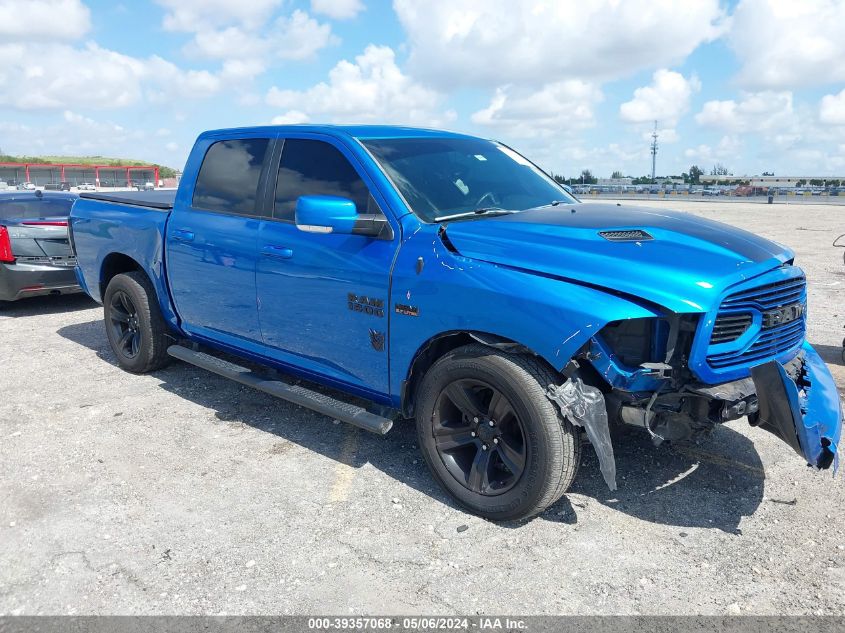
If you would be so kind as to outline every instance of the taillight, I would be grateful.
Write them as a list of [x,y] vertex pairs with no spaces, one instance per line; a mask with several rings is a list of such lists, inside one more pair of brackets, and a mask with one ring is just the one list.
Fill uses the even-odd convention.
[[68,225],[67,221],[31,221],[27,222],[22,222],[23,225],[30,226],[60,226],[67,227]]
[[0,226],[0,262],[10,263],[15,261],[15,258],[12,252],[10,236],[6,227],[1,225]]

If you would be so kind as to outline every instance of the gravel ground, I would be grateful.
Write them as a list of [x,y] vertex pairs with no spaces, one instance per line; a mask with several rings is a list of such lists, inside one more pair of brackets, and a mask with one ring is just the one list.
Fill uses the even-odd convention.
[[[126,374],[115,365],[104,335],[100,308],[81,296],[32,300],[5,307],[0,321],[0,614],[478,614],[843,614],[845,607],[845,491],[842,478],[811,470],[781,441],[740,421],[729,423],[696,449],[653,448],[645,437],[627,433],[616,450],[620,489],[612,494],[604,486],[592,448],[586,451],[580,474],[569,494],[539,518],[521,524],[493,524],[458,511],[434,484],[417,452],[412,426],[400,425],[382,439],[178,363],[147,377]],[[841,357],[843,254],[829,245],[845,226],[837,207],[673,202],[674,206],[743,227],[793,247],[810,280],[810,338],[831,365],[841,389],[845,386]]]

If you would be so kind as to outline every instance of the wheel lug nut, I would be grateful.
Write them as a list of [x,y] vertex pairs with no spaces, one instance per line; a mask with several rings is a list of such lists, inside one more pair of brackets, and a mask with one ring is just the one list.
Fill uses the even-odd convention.
[[479,418],[478,417],[474,417],[473,420],[473,422],[477,424],[479,422]]
[[474,431],[472,431],[471,434],[472,437],[476,437],[476,432]]
[[486,451],[487,449],[488,451],[488,447],[487,444],[483,444],[482,446],[482,450]]
[[493,441],[494,444],[499,444],[499,440],[498,438],[494,438]]
[[490,427],[494,427],[495,426],[495,422],[492,420],[491,419],[488,423]]

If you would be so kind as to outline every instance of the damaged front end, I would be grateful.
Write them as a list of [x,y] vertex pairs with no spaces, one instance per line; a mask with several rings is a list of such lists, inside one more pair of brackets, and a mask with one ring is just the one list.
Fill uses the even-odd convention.
[[770,431],[788,444],[812,466],[821,469],[826,469],[833,465],[835,473],[838,468],[838,456],[837,449],[841,433],[842,412],[840,398],[831,374],[822,360],[810,344],[805,342],[799,355],[784,366],[774,360],[754,367],[750,370],[757,389],[759,410],[748,418],[750,423]]
[[815,467],[822,469],[838,465],[837,448],[840,436],[842,415],[838,392],[828,369],[813,348],[805,342],[795,356],[786,363],[770,360],[748,367],[748,376],[715,385],[703,383],[690,368],[689,356],[698,327],[699,315],[671,315],[661,318],[634,319],[610,323],[581,349],[564,371],[566,379],[561,385],[549,385],[547,395],[570,422],[584,429],[597,454],[604,479],[611,490],[616,490],[616,468],[610,431],[612,424],[642,427],[657,445],[665,441],[696,441],[708,435],[719,424],[744,417],[754,426],[760,426],[781,438]]

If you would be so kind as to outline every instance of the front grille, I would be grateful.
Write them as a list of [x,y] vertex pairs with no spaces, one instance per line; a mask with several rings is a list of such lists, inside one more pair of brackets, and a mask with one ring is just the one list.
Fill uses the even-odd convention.
[[719,315],[716,320],[710,341],[711,344],[719,344],[733,341],[737,339],[745,333],[752,323],[754,317],[749,313],[743,313],[741,314],[729,314]]
[[[753,326],[755,314],[759,313],[757,332],[746,345],[734,350],[707,354],[707,363],[714,369],[722,369],[740,365],[747,366],[773,358],[798,346],[805,338],[806,326],[803,309],[806,299],[806,280],[801,276],[737,292],[725,298],[720,306],[710,339],[710,346],[735,342]],[[772,320],[765,317],[767,312],[795,304],[802,306],[802,311],[795,311],[799,318],[783,323],[770,324]]]
[[719,312],[721,314],[726,311],[737,311],[743,309],[751,308],[763,311],[798,302],[804,296],[806,283],[804,277],[803,276],[767,284],[753,289],[738,292],[729,296],[722,302]]

